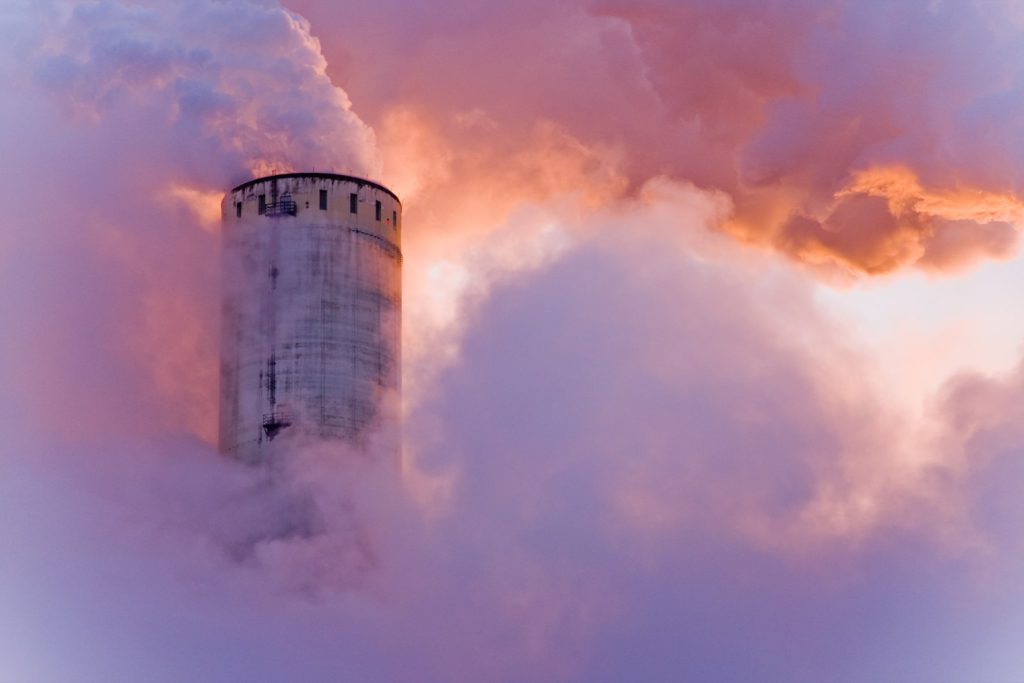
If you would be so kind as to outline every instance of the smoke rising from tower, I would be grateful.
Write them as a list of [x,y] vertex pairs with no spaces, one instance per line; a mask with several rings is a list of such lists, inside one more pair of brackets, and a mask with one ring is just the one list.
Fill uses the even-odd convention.
[[[379,477],[340,443],[299,451],[275,487],[215,452],[218,205],[224,190],[294,156],[290,169],[333,168],[367,150],[358,125],[327,146],[316,137],[345,119],[338,95],[261,99],[319,85],[314,40],[273,3],[25,2],[0,9],[5,97],[0,98],[5,204],[0,219],[0,426],[0,673],[15,680],[104,680],[675,681],[695,670],[723,680],[1015,680],[1020,669],[1021,547],[1022,377],[967,376],[922,397],[924,416],[902,414],[874,370],[894,349],[863,346],[855,329],[818,301],[820,290],[798,271],[707,233],[732,211],[731,192],[706,192],[657,172],[729,189],[739,132],[759,124],[760,101],[786,91],[785,68],[828,79],[832,115],[819,130],[802,124],[814,97],[776,113],[759,161],[791,160],[780,184],[772,185],[772,163],[743,168],[772,188],[882,192],[915,210],[956,218],[953,231],[880,229],[828,244],[838,262],[914,264],[921,238],[956,255],[1001,254],[1012,242],[1013,226],[960,219],[1005,217],[998,186],[975,173],[960,187],[951,171],[985,169],[999,178],[1018,156],[993,111],[1014,122],[1021,101],[1005,71],[992,77],[972,57],[999,56],[1000,42],[950,8],[997,12],[1001,2],[471,3],[444,16],[434,3],[322,3],[332,21],[313,23],[361,114],[370,117],[416,194],[400,193],[420,233],[404,252],[428,285],[467,282],[453,316],[459,336],[418,335],[414,375],[433,372],[408,420],[414,478]],[[967,70],[944,70],[940,93],[1001,93],[958,117],[929,108],[912,61],[931,61],[928,45]],[[821,46],[833,59],[808,62],[786,29],[816,22],[821,7],[848,10],[828,15]],[[895,172],[831,182],[853,162],[907,154],[918,179]],[[219,102],[218,70],[246,88],[258,104]],[[859,212],[884,218],[889,206],[848,194],[843,226]],[[732,125],[708,139],[700,123],[718,111]],[[931,166],[931,136],[959,162]],[[910,121],[913,135],[862,144]],[[936,333],[915,349],[933,352],[948,338]],[[175,74],[215,85],[190,92]],[[177,6],[218,23],[194,26]],[[694,99],[713,73],[713,98]],[[1018,45],[1012,16],[998,25]],[[233,146],[233,126],[255,146]],[[813,224],[793,234],[821,237]],[[298,513],[316,524],[287,525]],[[978,165],[961,163],[968,145]]]

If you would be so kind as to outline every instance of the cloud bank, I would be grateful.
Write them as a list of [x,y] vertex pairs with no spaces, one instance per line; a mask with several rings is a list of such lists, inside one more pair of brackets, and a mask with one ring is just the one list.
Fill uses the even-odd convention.
[[[457,192],[488,193],[488,197],[542,197],[570,185],[610,202],[635,190],[652,177],[666,175],[730,193],[736,212],[719,227],[745,241],[778,250],[832,277],[885,273],[909,266],[942,272],[985,258],[1007,258],[1015,249],[1021,215],[1018,134],[1014,123],[1019,111],[1019,13],[1012,4],[916,1],[899,3],[827,1],[737,2],[634,0],[598,0],[563,3],[447,3],[444,13],[425,3],[357,3],[344,13],[325,0],[296,0],[291,4],[323,30],[329,73],[359,101],[361,110],[386,139],[384,154],[402,190],[419,189],[404,179],[409,164],[431,166],[430,193],[446,198]],[[527,154],[543,157],[510,193],[511,172]],[[562,143],[553,146],[549,131],[557,130]],[[568,178],[559,173],[569,164],[576,168]],[[607,183],[609,168],[620,182]]]

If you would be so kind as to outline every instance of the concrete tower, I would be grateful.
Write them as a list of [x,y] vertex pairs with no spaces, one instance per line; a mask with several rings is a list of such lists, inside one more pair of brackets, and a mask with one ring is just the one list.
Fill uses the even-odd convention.
[[325,173],[291,173],[255,179],[233,189],[223,200],[223,278],[219,449],[251,464],[268,462],[274,449],[298,435],[343,440],[360,447],[375,429],[397,421],[397,395],[400,379],[401,263],[401,205],[396,195],[381,185],[359,178]]

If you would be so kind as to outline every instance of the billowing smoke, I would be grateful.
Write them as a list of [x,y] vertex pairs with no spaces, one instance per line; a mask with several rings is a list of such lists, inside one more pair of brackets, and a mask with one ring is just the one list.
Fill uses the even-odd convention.
[[121,137],[143,136],[148,125],[162,134],[146,142],[166,157],[167,164],[192,180],[215,186],[227,175],[244,180],[254,172],[315,168],[347,170],[365,175],[378,174],[371,131],[351,112],[348,97],[325,76],[326,63],[305,19],[272,3],[194,1],[179,3],[58,3],[54,8],[57,23],[40,37],[38,47],[30,53],[29,64],[34,83],[53,94],[73,117],[106,126],[127,126]]
[[[1019,32],[1012,5],[963,3],[628,3],[344,4],[248,2],[13,3],[0,11],[6,96],[0,100],[4,211],[0,216],[0,430],[0,680],[779,681],[1015,680],[1022,664],[1018,643],[1024,597],[1019,589],[1020,378],[957,373],[919,414],[908,414],[855,328],[821,303],[817,281],[758,245],[775,246],[826,271],[880,272],[911,264],[937,269],[1013,249],[1017,206],[1012,138],[1013,70],[996,59]],[[303,447],[274,478],[217,457],[211,445],[216,406],[218,202],[225,187],[263,171],[313,167],[373,175],[379,172],[405,199],[407,341],[405,461],[400,479],[336,444]]]
[[[414,160],[430,170],[431,192],[439,197],[516,186],[521,197],[544,197],[566,185],[608,201],[635,190],[653,176],[666,175],[730,193],[736,209],[719,227],[746,241],[776,248],[831,275],[882,273],[908,266],[944,271],[983,258],[1005,258],[1013,252],[1021,216],[1019,166],[1020,150],[1017,64],[1022,27],[1013,3],[941,2],[753,1],[586,0],[564,3],[488,3],[486,11],[469,2],[442,13],[427,4],[360,2],[342,16],[324,0],[297,0],[292,4],[323,28],[330,73],[357,98],[375,128],[387,132],[385,147],[401,145],[394,166]],[[378,40],[385,29],[390,40],[385,49]]]

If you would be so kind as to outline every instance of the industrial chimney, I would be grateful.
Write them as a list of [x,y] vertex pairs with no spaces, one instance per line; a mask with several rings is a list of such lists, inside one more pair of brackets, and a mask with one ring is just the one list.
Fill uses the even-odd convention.
[[269,463],[279,446],[298,437],[345,440],[359,449],[376,429],[396,426],[400,367],[401,274],[401,204],[394,193],[379,184],[355,177],[325,173],[290,173],[259,178],[235,187],[223,199],[223,283],[220,387],[219,447],[221,451],[253,464]]

